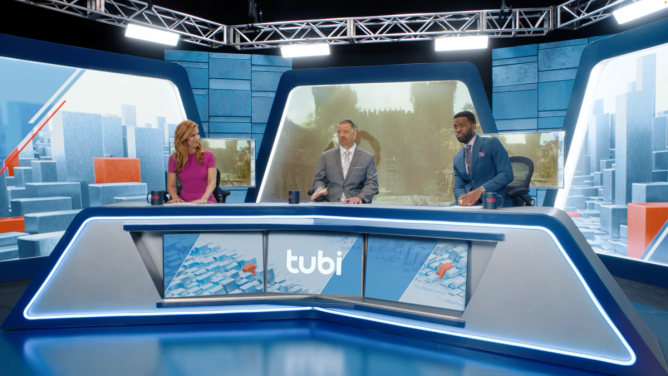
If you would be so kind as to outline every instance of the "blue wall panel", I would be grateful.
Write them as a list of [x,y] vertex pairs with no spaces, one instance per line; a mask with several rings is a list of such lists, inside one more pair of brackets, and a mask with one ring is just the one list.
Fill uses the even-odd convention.
[[250,59],[238,60],[240,59],[231,59],[211,58],[209,62],[210,78],[248,79],[251,79],[251,63]]
[[538,120],[538,128],[539,130],[548,129],[557,129],[561,130],[562,126],[563,127],[564,118],[563,116],[561,117],[539,117]]
[[253,97],[252,100],[253,109],[252,114],[252,123],[266,123],[268,119],[270,110],[273,103],[273,98],[269,97]]
[[567,109],[574,81],[572,80],[565,81],[559,81],[539,83],[538,88],[538,110],[542,111],[563,110]]
[[528,90],[526,91],[516,91],[496,93],[493,97],[493,115],[496,120],[526,118],[533,118],[537,117],[537,90]]
[[524,63],[526,64],[509,65],[501,66],[492,68],[492,72],[493,86],[500,86],[515,85],[535,83],[538,82],[537,69],[537,63]]
[[204,62],[209,62],[209,57],[207,52],[186,51],[172,50],[165,50],[165,60],[172,61],[181,61]]
[[210,132],[217,133],[251,133],[251,123],[217,122],[211,122],[209,126]]
[[496,60],[529,56],[537,56],[537,45],[533,44],[532,45],[518,46],[517,47],[501,48],[492,50],[492,59]]
[[537,118],[529,118],[527,119],[498,120],[496,121],[498,132],[518,131],[537,131]]
[[208,69],[194,68],[185,68],[189,78],[191,85],[193,89],[208,89]]
[[209,85],[210,89],[217,89],[240,90],[251,90],[251,80],[222,79],[209,79]]
[[292,60],[277,56],[261,55],[252,55],[252,64],[254,65],[277,66],[292,67]]
[[233,90],[210,90],[210,115],[215,116],[247,116],[251,115],[251,91]]
[[539,82],[545,82],[567,80],[574,80],[577,72],[577,68],[570,69],[553,70],[545,71],[539,71]]
[[539,70],[551,70],[571,68],[577,68],[582,52],[586,46],[586,44],[581,45],[557,48],[543,49],[538,51],[539,63]]
[[281,72],[254,71],[253,71],[252,74],[252,90],[263,91],[275,91],[278,85],[280,78],[283,73]]
[[[201,120],[205,121],[209,120],[209,98],[208,94],[194,94],[195,100]],[[172,136],[171,133],[170,136]]]

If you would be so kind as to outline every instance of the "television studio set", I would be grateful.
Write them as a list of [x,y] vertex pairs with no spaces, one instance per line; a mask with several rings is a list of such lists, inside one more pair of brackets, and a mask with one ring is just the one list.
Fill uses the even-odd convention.
[[458,2],[339,2],[326,5],[300,0],[179,1],[175,0],[4,0],[1,13],[18,22],[0,24],[0,375],[259,375],[276,376],[589,375],[668,376],[668,3],[663,0],[507,0]]

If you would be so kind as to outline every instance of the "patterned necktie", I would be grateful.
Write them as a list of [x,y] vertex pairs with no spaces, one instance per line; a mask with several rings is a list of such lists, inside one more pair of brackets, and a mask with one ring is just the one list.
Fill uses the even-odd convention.
[[472,146],[470,145],[466,145],[465,148],[465,159],[467,167],[467,171],[469,175],[470,176],[471,176],[472,152],[471,153]]
[[351,151],[348,150],[344,152],[344,161],[343,163],[344,179],[348,176],[347,175],[350,165],[351,161]]

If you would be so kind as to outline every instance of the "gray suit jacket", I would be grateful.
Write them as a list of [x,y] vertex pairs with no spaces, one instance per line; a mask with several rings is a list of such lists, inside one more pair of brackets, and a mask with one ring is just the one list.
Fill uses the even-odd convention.
[[359,196],[366,203],[371,203],[374,195],[378,193],[377,171],[373,154],[366,151],[357,146],[352,158],[347,176],[344,180],[341,159],[341,148],[339,146],[322,153],[314,180],[313,186],[315,190],[322,188],[327,187],[329,192],[325,197],[326,201],[334,202],[339,201],[343,192],[347,198]]

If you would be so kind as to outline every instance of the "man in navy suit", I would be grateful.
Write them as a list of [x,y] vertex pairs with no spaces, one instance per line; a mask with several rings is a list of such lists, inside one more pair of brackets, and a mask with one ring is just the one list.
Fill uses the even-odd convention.
[[454,116],[454,127],[457,139],[464,145],[463,149],[455,155],[453,162],[454,174],[454,184],[453,191],[458,204],[462,206],[468,206],[482,204],[481,197],[484,192],[496,192],[503,197],[503,206],[512,206],[512,201],[506,193],[506,185],[513,181],[513,174],[508,154],[501,142],[496,138],[476,136],[476,120],[474,114],[468,111],[461,111]]

